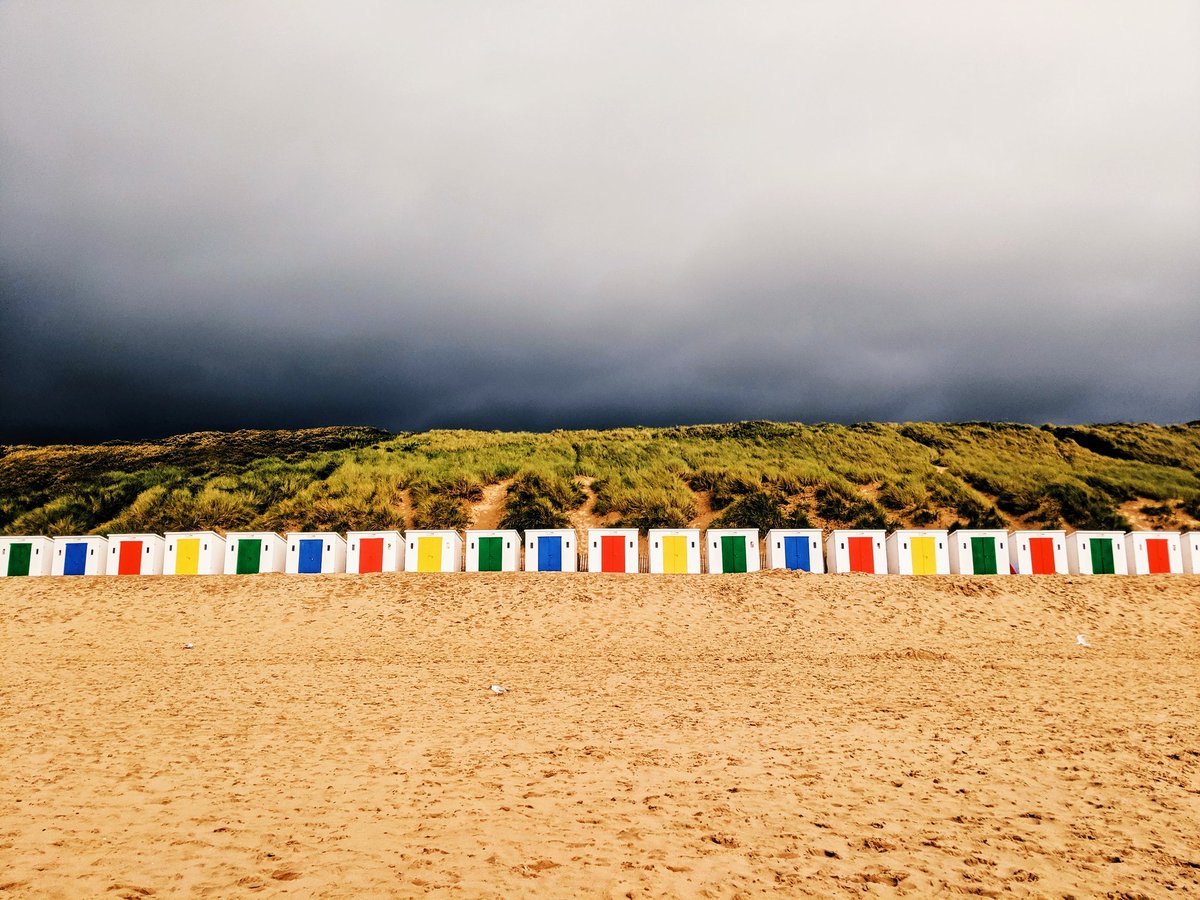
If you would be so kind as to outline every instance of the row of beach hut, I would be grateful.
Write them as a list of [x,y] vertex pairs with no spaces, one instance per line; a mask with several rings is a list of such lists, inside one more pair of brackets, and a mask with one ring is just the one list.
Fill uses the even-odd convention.
[[209,531],[62,537],[0,537],[0,577],[50,575],[181,575],[283,573],[308,574],[394,572],[431,572],[578,571],[582,564],[590,572],[711,573],[753,572],[763,567],[818,572],[914,575],[959,574],[1139,574],[1200,573],[1200,532],[1105,531],[899,530],[888,536],[883,530],[834,530],[826,537],[820,529],[774,529],[761,540],[757,529],[650,529],[646,539],[647,558],[642,559],[640,532],[634,528],[590,528],[581,548],[577,532],[571,528],[530,530],[523,535],[513,530],[456,530],[352,531],[344,537],[336,533],[232,532],[224,536]]

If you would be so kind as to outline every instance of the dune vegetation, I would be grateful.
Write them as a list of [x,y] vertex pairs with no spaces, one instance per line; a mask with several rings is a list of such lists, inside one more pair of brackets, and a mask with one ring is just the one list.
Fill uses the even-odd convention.
[[1200,421],[1182,425],[1122,424],[1060,427],[1000,423],[804,424],[746,422],[737,424],[524,433],[447,430],[399,435],[362,427],[190,434],[153,442],[0,447],[0,532],[11,534],[125,533],[210,528],[221,530],[336,530],[421,527],[542,527],[614,524],[644,527],[700,526],[941,527],[1200,528]]

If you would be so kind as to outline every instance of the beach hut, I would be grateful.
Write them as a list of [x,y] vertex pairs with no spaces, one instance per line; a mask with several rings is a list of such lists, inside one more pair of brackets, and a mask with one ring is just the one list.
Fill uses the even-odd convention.
[[761,568],[760,547],[758,530],[753,528],[747,529],[710,529],[705,532],[705,540],[708,560],[707,571],[714,574],[755,572]]
[[942,575],[950,573],[949,556],[949,541],[947,532],[942,530],[901,529],[892,533],[885,541],[888,569],[889,573],[901,575]]
[[284,570],[287,545],[283,538],[272,532],[231,532],[226,535],[225,574],[245,574],[278,573]]
[[405,533],[406,548],[404,558],[405,572],[459,572],[461,566],[463,542],[458,532],[451,530],[410,530]]
[[162,536],[151,534],[119,534],[108,536],[108,547],[106,575],[162,575],[165,543]]
[[519,533],[512,530],[467,530],[465,534],[465,570],[469,572],[514,572],[519,569],[520,555],[522,541]]
[[575,530],[571,528],[562,529],[532,529],[525,532],[525,544],[524,567],[526,571],[548,572],[552,571],[575,572],[578,568],[578,557],[577,536]]
[[1066,550],[1066,532],[1059,530],[1019,530],[1011,533],[1009,539],[1009,551],[1010,571],[1015,574],[1064,574],[1068,573]]
[[12,536],[0,538],[0,577],[46,576],[51,573],[53,556],[53,540],[43,536]]
[[1184,570],[1188,574],[1200,574],[1200,532],[1189,532],[1182,535],[1181,546]]
[[289,574],[330,574],[346,572],[346,540],[338,534],[330,532],[289,532],[287,536],[287,554],[285,560],[285,572]]
[[209,575],[224,573],[226,543],[224,538],[212,531],[193,531],[191,532],[168,532],[164,535],[165,547],[163,566],[163,573],[169,575]]
[[405,542],[400,532],[395,530],[382,531],[352,531],[347,533],[346,564],[345,568],[348,573],[370,573],[402,571],[405,557]]
[[54,537],[53,542],[53,554],[51,574],[57,576],[93,576],[106,574],[108,542],[106,538],[98,536],[71,536],[69,537]]
[[1128,574],[1124,532],[1116,531],[1075,531],[1067,536],[1067,548],[1068,570],[1071,574],[1091,575],[1114,574],[1124,575]]
[[701,572],[700,529],[650,529],[648,533],[649,555],[649,572],[659,574],[697,574]]
[[1134,531],[1126,535],[1125,541],[1127,560],[1127,571],[1131,574],[1139,575],[1150,574],[1178,574],[1183,572],[1183,545],[1181,533],[1177,532]]
[[821,529],[773,529],[768,531],[765,540],[767,548],[767,564],[769,568],[811,572],[815,574],[822,574],[825,570],[823,554],[821,549],[822,533]]
[[639,550],[638,546],[639,534],[637,528],[589,528],[587,534],[588,547],[587,562],[589,572],[629,573],[639,573]]
[[959,529],[949,535],[949,556],[951,573],[967,575],[986,575],[1007,574],[1009,570],[1008,533],[1003,530]]
[[835,573],[848,573],[887,574],[886,536],[883,530],[864,530],[838,529],[831,532],[826,541],[827,558],[829,571]]

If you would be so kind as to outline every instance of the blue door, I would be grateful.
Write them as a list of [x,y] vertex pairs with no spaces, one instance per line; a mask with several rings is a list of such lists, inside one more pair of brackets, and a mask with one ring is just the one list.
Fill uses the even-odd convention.
[[811,571],[809,538],[800,536],[784,536],[785,565],[787,569],[796,570]]
[[86,574],[87,556],[87,545],[83,543],[66,544],[64,560],[64,575],[82,575]]
[[322,569],[322,558],[324,539],[301,539],[299,543],[299,551],[298,572],[309,574],[320,573]]
[[562,571],[562,538],[557,536],[543,536],[538,538],[538,571]]

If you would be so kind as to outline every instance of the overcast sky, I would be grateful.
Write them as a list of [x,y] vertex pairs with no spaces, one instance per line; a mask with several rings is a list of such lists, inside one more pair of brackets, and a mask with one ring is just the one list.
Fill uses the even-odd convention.
[[462,426],[510,429],[772,419],[812,421],[1010,419],[1033,422],[1200,419],[1200,4],[1193,2],[975,2],[538,2],[205,2],[8,0],[0,9],[0,442],[139,437],[215,428],[371,424],[393,430]]

